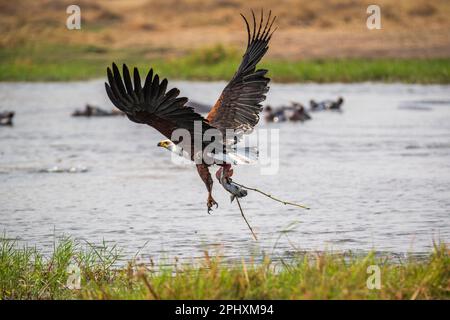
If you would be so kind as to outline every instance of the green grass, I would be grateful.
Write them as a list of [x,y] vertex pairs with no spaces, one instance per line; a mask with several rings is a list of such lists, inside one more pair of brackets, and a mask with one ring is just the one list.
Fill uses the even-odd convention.
[[[149,51],[145,49],[121,50],[111,50],[106,48],[93,46],[77,46],[71,45],[63,46],[49,43],[45,44],[35,45],[25,45],[14,48],[0,48],[0,81],[57,81],[80,80],[105,77],[105,68],[113,61],[139,67],[144,73],[151,65],[161,76],[173,79],[204,80],[229,80],[237,68],[241,58],[239,50],[227,49],[219,45],[211,48],[198,49],[182,57],[162,59],[158,58],[150,59],[144,58]],[[371,81],[390,82],[423,83],[450,83],[450,57],[440,59],[336,59],[295,61],[264,59],[260,67],[270,69],[270,77],[277,82],[349,82]]]
[[[120,255],[115,247],[109,248],[104,244],[97,246],[89,244],[83,245],[69,239],[62,239],[56,244],[52,254],[46,257],[34,248],[18,246],[15,240],[0,239],[0,299],[450,299],[450,261],[449,252],[445,245],[436,245],[434,251],[426,258],[417,259],[410,257],[403,261],[393,260],[370,253],[366,256],[356,256],[349,253],[343,254],[330,253],[300,254],[288,261],[272,261],[268,256],[258,260],[228,262],[224,263],[219,257],[210,257],[206,252],[203,259],[184,264],[176,260],[171,264],[157,264],[150,260],[146,265],[133,260],[121,267],[116,266]],[[368,277],[367,268],[371,265],[379,266],[381,273],[381,289],[368,290],[366,283]],[[81,277],[81,286],[79,290],[66,288],[69,265],[79,266]]]

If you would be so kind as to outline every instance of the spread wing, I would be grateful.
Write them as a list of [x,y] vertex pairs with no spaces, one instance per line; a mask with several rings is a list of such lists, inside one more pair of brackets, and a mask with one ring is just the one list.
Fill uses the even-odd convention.
[[276,18],[271,19],[271,13],[270,11],[264,26],[264,15],[262,11],[258,27],[252,10],[253,22],[253,31],[251,31],[247,19],[241,14],[246,24],[248,35],[248,41],[247,48],[240,65],[237,71],[222,93],[218,100],[207,116],[208,121],[211,125],[224,132],[228,129],[232,129],[240,133],[249,133],[259,121],[259,114],[262,109],[261,102],[265,100],[267,91],[269,90],[268,84],[270,79],[265,77],[267,70],[262,69],[256,70],[256,65],[262,58],[268,49],[268,44],[272,35],[271,28]]
[[[137,68],[134,68],[132,81],[128,67],[124,63],[122,72],[123,80],[115,63],[112,63],[112,69],[107,68],[108,83],[104,83],[109,98],[116,107],[125,113],[131,121],[147,124],[155,128],[170,140],[174,130],[179,129],[185,129],[189,131],[193,140],[195,134],[202,134],[202,132],[210,127],[206,120],[200,115],[192,110],[194,108],[186,106],[188,99],[184,97],[178,97],[180,91],[176,88],[166,91],[168,83],[167,79],[160,81],[157,74],[153,75],[153,68],[148,72],[143,88],[141,85],[141,79]],[[202,128],[201,132],[194,132],[194,124],[196,120],[202,123]]]

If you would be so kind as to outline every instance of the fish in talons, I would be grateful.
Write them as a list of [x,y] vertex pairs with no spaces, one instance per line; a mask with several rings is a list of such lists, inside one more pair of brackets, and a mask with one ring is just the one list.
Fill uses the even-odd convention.
[[232,169],[230,164],[223,164],[216,173],[216,177],[221,185],[223,186],[225,190],[229,192],[231,194],[230,198],[232,203],[235,198],[241,198],[247,196],[247,190],[237,185],[232,181],[231,177],[233,173],[233,169]]

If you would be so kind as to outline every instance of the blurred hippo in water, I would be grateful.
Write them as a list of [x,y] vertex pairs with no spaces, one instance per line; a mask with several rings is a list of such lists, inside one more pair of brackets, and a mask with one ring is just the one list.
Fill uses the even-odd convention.
[[266,122],[274,122],[295,121],[293,122],[299,121],[304,122],[302,121],[310,120],[311,116],[307,112],[303,105],[299,103],[292,102],[290,106],[282,106],[278,108],[274,109],[269,105],[265,107],[265,116]]
[[191,107],[193,108],[195,112],[202,114],[208,113],[211,110],[212,106],[207,104],[202,103],[195,101],[193,101],[189,100],[186,104],[186,106]]
[[331,110],[341,110],[341,107],[344,101],[343,97],[339,97],[336,101],[330,100],[326,100],[321,102],[317,102],[313,100],[310,100],[310,107],[311,111]]
[[0,126],[11,126],[13,125],[13,121],[12,120],[15,114],[13,111],[3,111],[5,112],[0,112]]
[[265,116],[266,122],[282,122],[287,121],[288,118],[287,117],[285,113],[285,107],[281,107],[274,109],[269,105],[265,107]]
[[264,115],[266,122],[274,122],[275,116],[275,115],[271,106],[269,105],[267,105],[264,109]]
[[306,110],[306,109],[302,104],[294,102],[292,102],[291,107],[292,112],[290,116],[289,117],[289,121],[299,121],[303,122],[304,121],[311,120],[311,116],[309,114]]
[[82,116],[87,117],[91,117],[91,116],[95,117],[112,116],[122,116],[125,114],[121,111],[116,109],[110,110],[112,111],[107,111],[95,106],[89,105],[91,104],[86,104],[85,109],[83,110],[75,110],[72,114],[72,116],[77,117]]

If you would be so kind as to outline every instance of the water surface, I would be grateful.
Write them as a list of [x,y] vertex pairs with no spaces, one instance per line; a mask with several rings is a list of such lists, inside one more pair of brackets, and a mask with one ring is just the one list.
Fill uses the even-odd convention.
[[[301,84],[272,84],[267,102],[275,106],[293,100],[306,103],[311,97],[318,100],[343,96],[345,100],[342,113],[325,112],[312,114],[313,120],[304,124],[285,123],[268,125],[261,121],[259,128],[280,128],[280,167],[277,175],[261,175],[259,167],[239,167],[234,170],[236,181],[268,191],[282,198],[304,203],[312,207],[310,211],[284,206],[251,192],[242,202],[247,216],[260,238],[259,242],[253,241],[235,203],[231,204],[225,191],[215,182],[214,195],[220,206],[211,216],[206,213],[206,190],[194,167],[181,167],[171,164],[168,151],[155,147],[162,136],[150,127],[132,123],[124,118],[71,118],[69,113],[89,102],[111,109],[101,81],[67,83],[0,83],[0,110],[12,109],[16,112],[14,128],[0,127],[0,229],[10,237],[15,237],[45,250],[51,250],[55,235],[65,234],[96,243],[106,240],[118,244],[129,257],[145,244],[141,253],[155,257],[163,255],[185,257],[200,256],[204,249],[217,250],[228,256],[243,256],[262,251],[285,255],[295,250],[319,250],[328,249],[365,251],[373,248],[394,253],[425,252],[431,248],[433,239],[450,241],[450,87],[391,84],[335,84],[331,85]],[[213,103],[226,83],[174,82],[185,95],[201,102]],[[287,233],[281,232],[293,223],[295,227]]]

